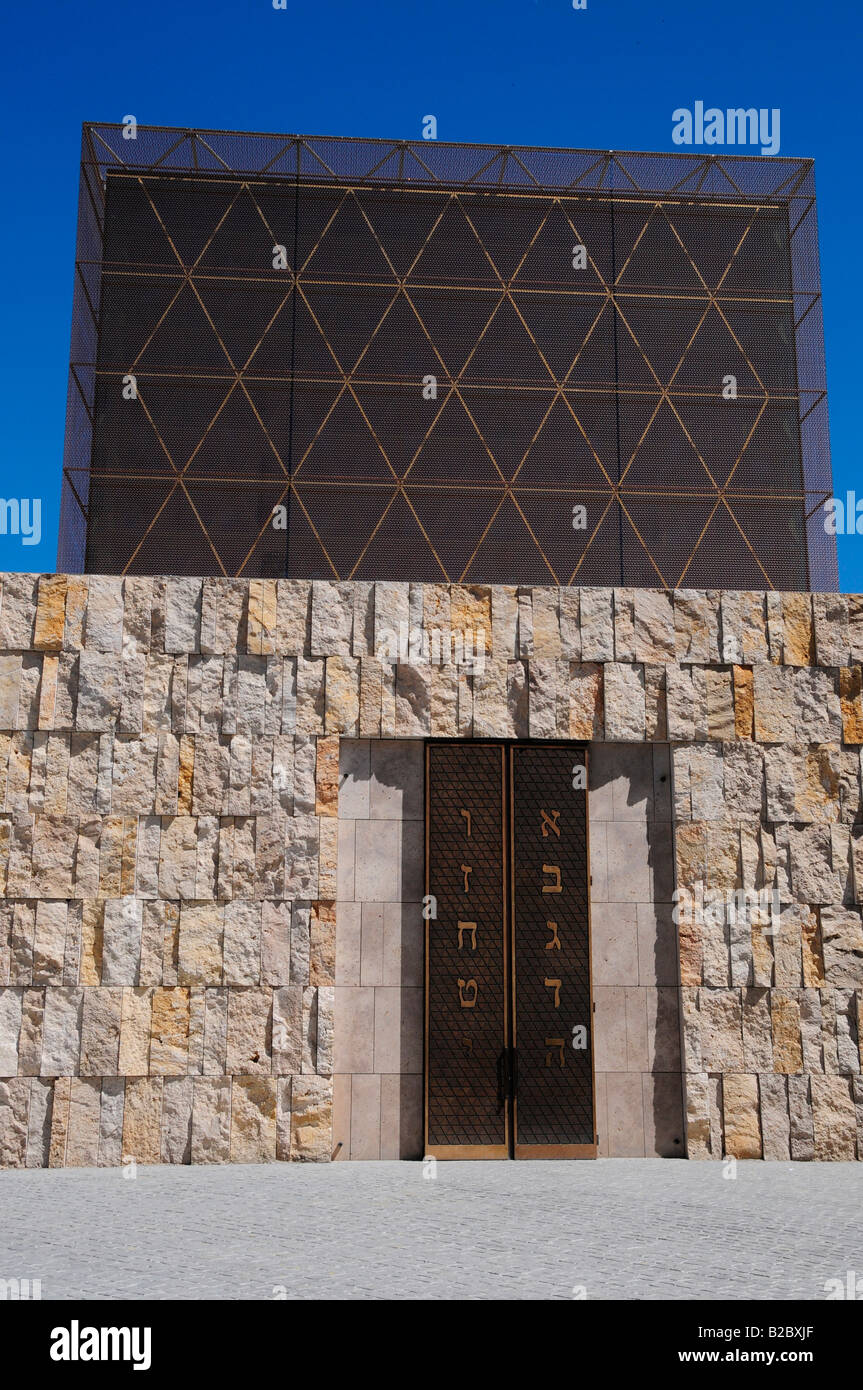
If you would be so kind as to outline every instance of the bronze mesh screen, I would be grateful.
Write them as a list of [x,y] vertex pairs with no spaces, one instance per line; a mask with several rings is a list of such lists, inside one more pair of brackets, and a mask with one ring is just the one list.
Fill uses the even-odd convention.
[[[137,140],[123,140],[121,126],[84,128],[77,269],[59,565],[73,570],[408,580],[801,589],[838,587],[834,538],[825,535],[818,511],[831,489],[812,161],[758,157],[629,154],[138,129]],[[572,528],[574,506],[586,508],[585,529]],[[138,397],[125,400],[122,380],[133,375]],[[727,376],[736,377],[737,399],[722,398]],[[285,268],[272,268],[275,245],[284,246]],[[573,269],[575,246],[585,247],[586,267]],[[424,399],[423,382],[433,375],[437,397]]]

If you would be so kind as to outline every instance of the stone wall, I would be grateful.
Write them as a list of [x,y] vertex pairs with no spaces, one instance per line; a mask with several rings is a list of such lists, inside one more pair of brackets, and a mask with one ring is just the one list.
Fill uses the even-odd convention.
[[[863,598],[838,596],[301,582],[41,576],[4,575],[0,600],[0,1001],[0,1163],[20,1166],[136,1162],[209,1162],[331,1157],[339,738],[525,737],[670,744],[677,890],[777,890],[765,920],[744,924],[684,915],[678,931],[689,1157],[863,1158],[860,1018],[863,995],[863,859],[860,758],[863,735]],[[485,634],[485,669],[392,658],[392,633],[421,629]]]

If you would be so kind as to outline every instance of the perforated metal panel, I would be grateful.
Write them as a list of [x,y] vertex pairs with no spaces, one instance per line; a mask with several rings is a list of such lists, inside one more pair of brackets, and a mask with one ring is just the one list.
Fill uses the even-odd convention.
[[[825,534],[819,508],[831,491],[812,161],[699,155],[648,155],[140,129],[129,142],[117,126],[86,126],[59,563],[66,569],[402,580],[802,589],[838,587],[834,539]],[[584,528],[573,527],[573,507],[585,508]]]
[[590,969],[589,890],[586,777],[579,789],[573,787],[575,765],[586,769],[586,752],[570,746],[520,746],[511,748],[513,1000],[513,1042],[516,1059],[514,1131],[515,1157],[594,1156],[595,1148],[593,1077],[593,1026]]
[[509,1156],[508,1031],[507,907],[504,827],[505,785],[504,749],[500,745],[444,744],[427,747],[427,892],[434,901],[435,915],[427,921],[426,952],[426,1152],[441,1157],[492,1158]]

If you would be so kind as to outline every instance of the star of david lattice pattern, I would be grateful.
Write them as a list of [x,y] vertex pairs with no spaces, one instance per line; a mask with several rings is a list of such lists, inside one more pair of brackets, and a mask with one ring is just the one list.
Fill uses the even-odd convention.
[[291,576],[309,578],[801,589],[832,586],[836,558],[818,517],[830,485],[811,165],[808,161],[632,155],[139,129],[133,142],[116,127],[86,127],[60,553],[63,567],[105,572]]

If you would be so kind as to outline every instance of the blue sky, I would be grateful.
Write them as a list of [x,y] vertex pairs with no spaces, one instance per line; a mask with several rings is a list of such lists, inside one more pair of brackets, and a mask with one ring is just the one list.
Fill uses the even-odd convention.
[[[0,495],[43,498],[42,542],[24,547],[18,537],[0,537],[0,569],[52,570],[55,566],[74,258],[80,127],[83,120],[118,121],[131,112],[143,124],[419,138],[423,115],[436,114],[440,140],[671,151],[672,111],[703,99],[707,105],[781,108],[782,154],[815,157],[835,494],[858,490],[860,334],[863,279],[857,269],[861,230],[860,125],[861,10],[850,0],[749,0],[702,6],[691,0],[587,0],[587,10],[574,12],[571,0],[377,0],[362,5],[321,0],[274,11],[271,0],[169,0],[130,4],[49,2],[6,9],[0,102],[6,205],[0,228],[5,275],[0,373]],[[842,589],[863,592],[863,536],[838,539]]]

